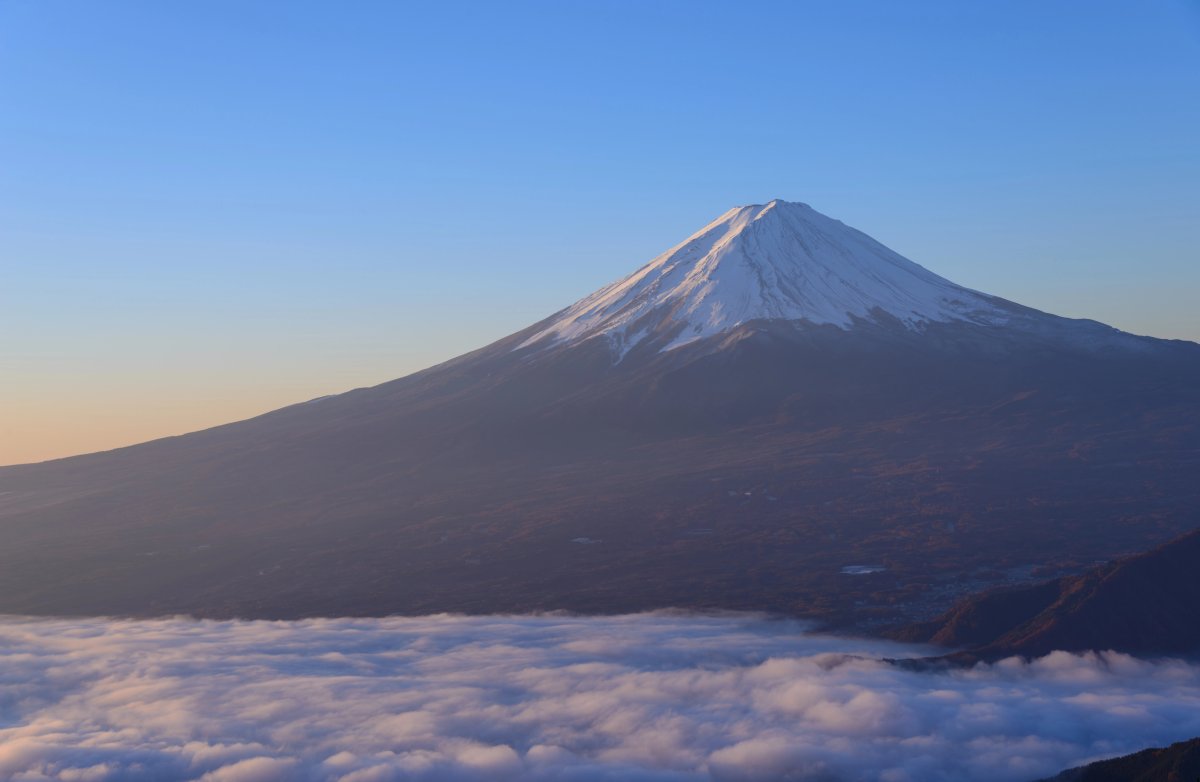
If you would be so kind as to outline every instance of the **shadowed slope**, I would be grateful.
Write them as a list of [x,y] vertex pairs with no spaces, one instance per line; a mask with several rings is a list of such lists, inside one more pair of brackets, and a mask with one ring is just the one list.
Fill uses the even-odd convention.
[[1068,771],[1041,782],[1192,782],[1200,778],[1200,738],[1174,744],[1165,748],[1155,748],[1113,759],[1101,761]]
[[1030,587],[1001,590],[969,599],[938,620],[909,630],[902,634],[910,639],[968,648],[970,656],[993,660],[1015,654],[1037,656],[1053,651],[1114,650],[1132,654],[1171,654],[1200,655],[1200,531],[1196,531],[1149,552],[1089,570],[1082,575],[1067,577]]

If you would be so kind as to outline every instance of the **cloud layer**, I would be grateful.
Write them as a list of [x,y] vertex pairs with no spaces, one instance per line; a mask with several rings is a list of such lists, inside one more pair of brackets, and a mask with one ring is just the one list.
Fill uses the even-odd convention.
[[1200,735],[1200,667],[1177,661],[1144,662],[1119,654],[1075,655],[1056,653],[1030,663],[1012,660],[964,671],[912,672],[874,659],[922,654],[922,649],[805,634],[803,625],[745,616],[647,614],[621,617],[436,617],[258,622],[59,620],[0,620],[0,778],[18,780],[200,780],[204,782],[440,780],[886,780],[1030,780],[1090,759]]

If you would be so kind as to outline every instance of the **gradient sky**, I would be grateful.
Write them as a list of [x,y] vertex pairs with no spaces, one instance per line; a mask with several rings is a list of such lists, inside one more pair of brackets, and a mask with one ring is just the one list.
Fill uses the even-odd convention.
[[0,0],[0,465],[101,449],[241,418],[285,404],[401,376],[519,329],[633,269],[731,206],[779,197],[808,202],[956,282],[1064,315],[1095,318],[1137,333],[1200,340],[1200,5],[1194,2],[689,2],[628,0],[479,3]]

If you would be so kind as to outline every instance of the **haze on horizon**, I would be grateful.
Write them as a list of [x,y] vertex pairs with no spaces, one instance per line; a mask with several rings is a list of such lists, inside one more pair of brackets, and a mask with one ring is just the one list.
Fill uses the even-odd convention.
[[928,4],[918,12],[878,1],[828,6],[752,2],[735,19],[716,4],[667,2],[648,7],[631,3],[403,6],[363,2],[353,12],[316,3],[254,8],[226,1],[190,6],[16,2],[0,6],[0,266],[0,465],[116,447],[230,421],[317,396],[398,377],[510,334],[624,275],[731,206],[780,197],[809,203],[958,283],[1066,316],[1093,318],[1138,334],[1200,340],[1194,297],[1200,283],[1200,153],[1193,141],[1200,114],[1200,15],[1193,4],[1160,1],[1138,5]]

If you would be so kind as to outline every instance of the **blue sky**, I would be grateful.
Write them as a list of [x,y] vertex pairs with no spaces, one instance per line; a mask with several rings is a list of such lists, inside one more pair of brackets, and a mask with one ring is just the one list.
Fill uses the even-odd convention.
[[293,401],[393,378],[498,338],[625,274],[732,205],[781,198],[805,201],[957,282],[1065,315],[1096,318],[1139,333],[1200,340],[1200,4],[1193,2],[739,2],[605,1],[473,3],[75,2],[3,0],[0,11],[0,464],[108,447],[251,415]]

